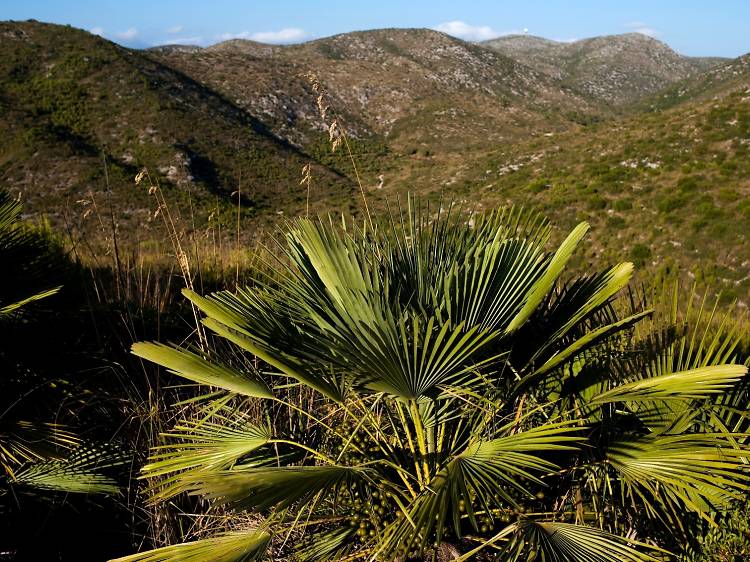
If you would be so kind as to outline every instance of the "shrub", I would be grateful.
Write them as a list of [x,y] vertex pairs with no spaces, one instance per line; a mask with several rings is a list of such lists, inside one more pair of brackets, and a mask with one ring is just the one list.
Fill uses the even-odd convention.
[[618,199],[614,201],[613,206],[614,210],[622,212],[623,211],[627,211],[632,209],[632,202],[628,199]]
[[[203,323],[215,336],[194,349],[140,342],[133,352],[213,390],[199,418],[181,422],[154,451],[143,475],[157,480],[154,499],[167,500],[184,491],[238,511],[256,511],[265,521],[256,527],[127,557],[121,560],[255,560],[272,543],[277,554],[304,560],[380,559],[387,560],[490,556],[504,560],[659,560],[661,553],[654,544],[676,549],[688,542],[708,506],[722,506],[744,493],[746,450],[741,422],[733,434],[736,395],[728,393],[746,373],[746,367],[729,364],[737,344],[730,321],[709,335],[706,321],[648,319],[653,311],[612,300],[631,278],[632,264],[624,263],[561,282],[562,271],[589,227],[580,223],[553,254],[544,249],[551,227],[536,215],[510,210],[475,216],[473,229],[456,213],[415,210],[410,204],[408,212],[373,226],[325,220],[296,220],[285,230],[280,264],[274,272],[257,271],[252,286],[203,297],[187,290],[185,294],[205,316]],[[716,345],[693,347],[690,341],[716,341]]]
[[688,201],[684,195],[672,195],[660,198],[657,203],[657,207],[660,212],[666,213],[670,213],[686,205]]
[[634,245],[629,252],[629,256],[632,261],[637,265],[644,265],[648,259],[650,259],[652,254],[650,249],[648,246],[639,243]]

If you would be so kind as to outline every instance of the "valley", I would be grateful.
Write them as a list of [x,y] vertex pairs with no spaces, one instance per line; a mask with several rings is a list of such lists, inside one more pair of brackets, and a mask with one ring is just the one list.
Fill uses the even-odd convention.
[[[29,218],[43,217],[76,239],[93,238],[113,221],[122,244],[150,244],[164,235],[147,190],[134,186],[133,177],[145,166],[180,217],[182,230],[232,234],[239,210],[244,241],[260,240],[281,217],[341,210],[361,213],[357,174],[375,211],[409,193],[456,201],[473,210],[508,204],[528,205],[544,212],[563,230],[583,219],[595,225],[589,259],[627,257],[648,271],[673,272],[714,285],[745,306],[750,285],[750,258],[744,226],[750,214],[747,198],[750,187],[750,59],[686,58],[655,39],[633,33],[562,43],[529,36],[511,36],[472,44],[429,29],[389,29],[348,33],[295,45],[276,46],[235,39],[206,48],[169,45],[139,51],[124,48],[77,29],[34,22],[17,22],[0,26],[2,123],[6,134],[0,142],[0,177],[4,188],[25,202]],[[314,72],[325,89],[330,113],[346,133],[357,172],[345,150],[331,151],[328,131],[307,75]],[[305,164],[312,163],[309,195],[300,182]]]

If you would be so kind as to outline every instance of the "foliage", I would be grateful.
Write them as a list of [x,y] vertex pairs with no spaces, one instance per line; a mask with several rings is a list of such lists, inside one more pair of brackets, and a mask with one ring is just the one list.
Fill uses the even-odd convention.
[[[3,397],[0,407],[0,466],[7,480],[16,485],[71,492],[90,492],[115,493],[120,488],[115,481],[99,472],[103,468],[119,465],[125,461],[122,453],[112,450],[105,451],[88,445],[67,428],[55,422],[19,419],[16,414],[18,406],[34,383],[26,369],[18,365],[14,371],[6,372],[0,384],[0,393]],[[60,264],[49,247],[49,241],[19,223],[21,206],[4,192],[0,192],[0,261],[7,269],[0,282],[0,323],[23,323],[23,314],[39,301],[57,293],[61,287],[55,285],[55,279],[60,277]],[[20,400],[16,392],[20,385],[22,394]]]
[[750,557],[750,530],[747,525],[750,520],[750,508],[746,501],[740,503],[736,508],[723,515],[718,522],[718,526],[711,527],[706,534],[700,537],[699,549],[684,558],[687,562],[742,562]]
[[[5,133],[0,140],[0,176],[3,184],[23,192],[29,213],[46,213],[59,231],[87,234],[87,242],[98,249],[98,222],[91,211],[112,213],[121,237],[130,241],[159,237],[147,191],[133,189],[133,178],[144,165],[157,174],[171,205],[177,204],[201,225],[209,215],[235,217],[238,190],[248,222],[258,223],[256,215],[263,210],[273,217],[276,210],[299,212],[304,209],[304,191],[298,187],[299,171],[311,158],[268,131],[266,125],[222,95],[160,62],[145,51],[133,51],[72,27],[29,22],[0,22],[2,56],[0,63],[0,123]],[[324,165],[314,162],[315,188],[311,194],[313,206],[343,199],[350,193],[351,182]]]
[[20,312],[23,307],[33,302],[55,294],[60,289],[53,282],[54,264],[43,240],[30,231],[19,226],[18,219],[21,212],[21,206],[19,202],[12,200],[6,192],[0,190],[0,260],[9,267],[10,274],[2,276],[0,283],[0,321],[4,321]]
[[[457,210],[408,204],[408,208],[373,224],[318,219],[290,221],[279,244],[280,257],[272,273],[259,269],[250,286],[203,296],[185,291],[214,335],[192,351],[150,343],[136,344],[132,351],[190,380],[224,391],[205,396],[196,421],[181,423],[144,469],[144,477],[164,477],[153,489],[161,501],[185,491],[236,511],[257,513],[264,519],[247,539],[266,533],[281,555],[310,560],[437,558],[446,548],[468,559],[589,561],[660,560],[689,543],[702,522],[748,490],[744,377],[748,369],[733,362],[738,337],[729,316],[717,330],[709,313],[679,315],[675,299],[658,318],[636,300],[614,301],[631,276],[632,264],[625,263],[563,281],[564,268],[589,228],[580,223],[553,253],[545,250],[551,227],[540,216],[513,209],[472,216],[470,228]],[[183,549],[193,549],[195,560],[210,560],[210,538],[126,558],[130,560],[180,560]],[[242,549],[227,560],[248,556]]]

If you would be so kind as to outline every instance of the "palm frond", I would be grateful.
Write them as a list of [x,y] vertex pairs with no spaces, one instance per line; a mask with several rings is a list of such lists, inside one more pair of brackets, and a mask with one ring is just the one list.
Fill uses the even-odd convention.
[[168,546],[145,552],[110,560],[112,562],[252,562],[263,558],[271,536],[265,531],[236,531],[200,540]]
[[143,479],[171,475],[167,480],[161,480],[154,486],[155,492],[153,501],[163,501],[183,491],[182,483],[188,473],[199,471],[223,470],[231,467],[239,460],[267,443],[271,439],[270,429],[251,422],[246,415],[236,414],[236,418],[215,417],[212,421],[204,420],[187,420],[177,426],[170,432],[161,435],[173,443],[153,447],[148,462],[141,470]]
[[140,342],[132,345],[132,353],[167,368],[171,372],[192,381],[205,385],[216,386],[225,390],[246,396],[262,398],[272,398],[273,394],[264,382],[250,373],[226,366],[207,359],[197,354],[186,350],[158,343]]
[[59,459],[50,459],[30,464],[17,472],[13,481],[15,484],[53,491],[60,491],[72,493],[105,494],[119,494],[121,487],[115,479],[105,473],[106,469],[122,466],[128,462],[128,456],[118,450],[108,446],[90,446],[84,445],[77,448],[65,458]]
[[584,335],[576,339],[567,347],[556,353],[545,362],[542,366],[535,370],[531,377],[536,378],[554,369],[578,354],[594,346],[598,343],[607,339],[618,332],[628,328],[634,325],[652,314],[653,310],[645,310],[617,321],[613,323],[598,327],[588,332]]
[[591,400],[591,404],[597,404],[617,402],[652,400],[697,400],[709,397],[711,395],[725,392],[732,387],[747,374],[747,367],[740,365],[727,364],[704,367],[680,372],[650,377],[623,384],[599,394]]
[[[456,460],[466,480],[484,504],[485,509],[489,509],[489,498],[499,493],[503,496],[505,487],[519,491],[529,497],[534,496],[525,486],[525,482],[534,482],[539,485],[545,485],[537,476],[559,469],[556,464],[541,456],[550,451],[577,451],[583,438],[575,434],[586,430],[577,420],[543,424],[499,438],[486,441],[480,441],[468,447],[466,451],[457,456]],[[516,500],[509,496],[503,498],[512,505],[516,505]],[[498,489],[498,483],[503,483],[503,488]]]
[[3,305],[0,309],[0,319],[7,316],[11,315],[31,303],[37,301],[47,298],[59,292],[62,286],[58,286],[49,289],[43,290],[37,293],[26,296],[17,301],[8,303],[3,303]]
[[309,502],[317,496],[323,496],[339,487],[353,485],[354,481],[365,479],[365,471],[356,467],[335,466],[292,466],[249,468],[233,471],[227,470],[202,473],[197,472],[186,477],[187,487],[192,495],[198,495],[215,501],[220,504],[228,504],[235,510],[257,509],[261,510],[273,507],[281,509],[297,502],[304,504]]
[[0,465],[6,473],[13,477],[15,468],[25,463],[43,460],[49,458],[63,458],[71,448],[78,446],[81,442],[77,436],[66,428],[57,424],[53,424],[20,420],[2,420],[0,424]]
[[299,545],[294,560],[301,562],[335,562],[343,558],[342,553],[351,545],[349,544],[355,533],[356,529],[352,527],[346,527],[342,528],[336,528],[327,532],[319,532],[303,542]]
[[20,224],[21,204],[13,199],[4,191],[0,189],[0,259],[8,273],[0,278],[0,320],[16,314],[27,305],[53,295],[62,288],[53,281],[60,267],[58,260],[52,258],[50,245],[47,239]]
[[385,553],[394,554],[401,545],[418,543],[420,552],[429,546],[424,540],[435,531],[437,543],[442,540],[446,525],[450,522],[456,535],[461,536],[461,521],[464,512],[473,527],[478,530],[477,516],[469,498],[475,498],[475,502],[484,513],[491,513],[502,505],[518,506],[519,501],[510,491],[529,497],[534,497],[527,487],[529,482],[544,486],[541,476],[557,470],[559,466],[543,457],[544,452],[575,451],[580,438],[573,434],[583,430],[574,420],[547,424],[492,440],[472,444],[462,453],[451,460],[432,480],[423,492],[409,507],[404,519],[396,522],[387,530],[383,546]]
[[[528,351],[528,356],[519,358],[522,363],[531,367],[525,376],[515,383],[514,393],[518,394],[539,380],[541,374],[549,373],[553,368],[562,364],[554,359],[560,353],[567,359],[582,353],[601,341],[601,337],[614,335],[643,319],[647,313],[637,314],[622,322],[614,322],[605,327],[598,326],[592,331],[585,332],[576,337],[572,332],[598,310],[608,304],[614,296],[628,283],[633,271],[633,264],[625,261],[600,274],[582,278],[569,285],[548,304],[548,309],[537,311],[542,317],[546,316],[543,330],[528,335],[538,340]],[[532,366],[540,363],[542,370],[539,374]],[[566,344],[565,339],[575,338]],[[548,362],[552,362],[549,367],[543,368]]]
[[572,254],[589,229],[589,224],[584,222],[578,225],[568,236],[556,252],[543,275],[531,288],[527,296],[523,307],[506,328],[506,332],[513,332],[523,325],[537,308],[544,298],[551,290],[559,277]]
[[593,527],[568,523],[521,520],[515,526],[516,533],[504,550],[508,555],[510,561],[537,562],[610,562],[614,560],[621,562],[660,562],[664,560],[666,551],[618,536]]
[[620,440],[611,444],[607,452],[607,461],[621,475],[626,493],[632,498],[637,498],[644,502],[650,515],[657,516],[657,508],[672,509],[676,506],[683,506],[705,517],[712,508],[725,506],[734,499],[742,497],[749,489],[750,472],[745,461],[748,453],[745,448],[736,446],[725,434],[694,434],[647,436]]

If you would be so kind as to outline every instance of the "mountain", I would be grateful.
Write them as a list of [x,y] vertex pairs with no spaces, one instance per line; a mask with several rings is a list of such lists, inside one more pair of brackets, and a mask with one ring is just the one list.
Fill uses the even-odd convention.
[[[92,208],[106,215],[112,207],[123,235],[147,236],[153,220],[154,203],[146,188],[134,186],[133,178],[144,165],[161,184],[167,201],[205,216],[214,211],[230,220],[234,215],[231,194],[240,188],[244,213],[249,216],[282,209],[299,212],[305,207],[305,192],[298,186],[302,167],[312,159],[272,132],[264,123],[223,96],[153,58],[74,28],[32,22],[0,22],[0,123],[4,133],[0,139],[0,181],[3,187],[24,200],[30,213],[44,212],[57,227],[98,229]],[[313,192],[313,205],[345,199],[352,185],[345,177],[319,164],[314,172],[318,189]]]
[[721,63],[724,59],[709,57],[689,57],[678,54],[663,42],[639,33],[628,33],[620,35],[604,36],[569,42],[559,42],[527,35],[511,35],[483,42],[482,46],[492,49],[560,80],[563,84],[586,93],[595,99],[614,106],[621,106],[634,103],[671,85],[707,70]]
[[750,53],[732,60],[727,61],[712,68],[706,72],[679,82],[645,100],[641,105],[643,110],[667,109],[686,102],[716,98],[722,98],[737,92],[743,92],[747,94],[747,90],[750,83]]
[[687,278],[702,279],[727,300],[738,299],[742,308],[750,305],[750,187],[750,57],[743,56],[694,80],[679,104],[589,126],[585,131],[571,131],[512,145],[491,147],[465,165],[442,170],[415,187],[423,192],[436,185],[450,191],[453,197],[480,208],[513,203],[539,208],[559,225],[558,239],[578,221],[585,220],[592,224],[589,262],[629,258],[648,271],[677,271]]
[[344,34],[296,45],[272,46],[244,40],[233,40],[201,50],[168,48],[151,49],[150,54],[157,60],[178,69],[206,86],[222,93],[238,105],[263,118],[276,134],[302,146],[315,142],[322,125],[316,115],[315,96],[303,75],[313,71],[327,88],[336,111],[340,113],[352,134],[361,139],[387,140],[390,149],[404,152],[413,150],[448,151],[516,140],[552,130],[562,130],[602,116],[599,106],[553,77],[501,54],[438,32],[424,29],[385,29]]
[[[468,43],[431,30],[393,29],[349,33],[297,45],[275,46],[237,39],[207,48],[171,45],[136,52],[76,29],[27,22],[0,24],[0,122],[5,133],[0,140],[0,187],[23,195],[30,215],[48,214],[55,226],[99,232],[110,209],[126,241],[158,239],[152,197],[132,179],[146,165],[161,182],[167,200],[203,229],[208,216],[219,216],[223,230],[234,224],[237,185],[241,185],[243,230],[251,236],[267,231],[280,214],[297,215],[306,209],[306,190],[299,182],[303,165],[313,162],[311,212],[359,209],[359,195],[351,190],[359,176],[374,213],[408,191],[429,199],[446,198],[472,209],[517,202],[543,210],[563,231],[581,219],[593,223],[591,251],[578,265],[584,268],[593,256],[615,260],[627,256],[648,270],[678,269],[687,275],[703,275],[746,304],[750,283],[750,249],[745,228],[750,214],[750,55],[730,61],[684,58],[652,38],[635,35],[597,38],[569,44],[524,36],[481,45]],[[314,72],[329,93],[329,123],[334,111],[348,131],[356,172],[345,149],[333,153],[307,73]]]

